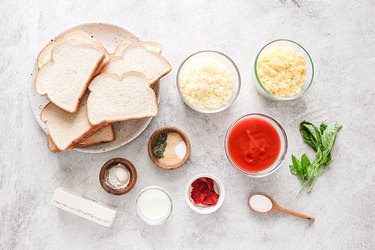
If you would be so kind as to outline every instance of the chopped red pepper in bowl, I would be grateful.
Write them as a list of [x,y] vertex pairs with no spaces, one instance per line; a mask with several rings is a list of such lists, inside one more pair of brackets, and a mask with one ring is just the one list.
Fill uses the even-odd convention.
[[201,174],[194,177],[187,183],[185,196],[188,206],[194,211],[201,214],[208,214],[212,213],[216,211],[220,208],[224,201],[225,196],[225,192],[223,183],[216,177],[210,174]]
[[202,177],[197,179],[190,185],[192,186],[191,197],[196,205],[202,205],[213,206],[217,204],[219,198],[219,194],[217,194],[214,188],[214,181],[210,178],[206,177]]

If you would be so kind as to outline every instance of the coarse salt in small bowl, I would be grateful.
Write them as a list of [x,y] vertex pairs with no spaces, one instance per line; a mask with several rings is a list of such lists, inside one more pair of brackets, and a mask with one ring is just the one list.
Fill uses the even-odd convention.
[[[191,209],[196,212],[200,214],[210,214],[216,212],[222,205],[224,201],[225,197],[225,189],[223,183],[216,177],[210,174],[199,174],[190,179],[190,180],[186,186],[185,197],[186,202]],[[192,184],[193,182],[202,177],[206,177],[212,179],[214,182],[214,187],[215,191],[219,196],[219,198],[217,204],[213,206],[197,205],[194,202],[191,197],[192,188]]]

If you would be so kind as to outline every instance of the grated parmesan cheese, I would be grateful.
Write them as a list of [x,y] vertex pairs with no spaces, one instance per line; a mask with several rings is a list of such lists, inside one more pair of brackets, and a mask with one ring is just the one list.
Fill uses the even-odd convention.
[[265,88],[272,94],[282,97],[289,97],[300,93],[302,87],[306,79],[306,69],[307,69],[305,57],[294,50],[295,49],[286,48],[271,48],[273,49],[266,50],[262,52],[258,59],[257,66],[257,71],[259,79]]
[[213,111],[224,107],[231,101],[233,85],[233,78],[231,72],[222,64],[218,61],[211,58],[199,58],[187,64],[181,72],[179,78],[179,84],[180,90],[185,100],[198,109]]

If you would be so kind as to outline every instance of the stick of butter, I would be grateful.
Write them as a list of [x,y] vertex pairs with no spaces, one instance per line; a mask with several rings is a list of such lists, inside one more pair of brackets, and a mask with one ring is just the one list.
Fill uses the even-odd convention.
[[88,198],[74,192],[70,191],[63,187],[55,189],[52,200],[52,205],[76,215],[96,223],[107,227],[111,226],[116,216],[117,210],[116,208]]

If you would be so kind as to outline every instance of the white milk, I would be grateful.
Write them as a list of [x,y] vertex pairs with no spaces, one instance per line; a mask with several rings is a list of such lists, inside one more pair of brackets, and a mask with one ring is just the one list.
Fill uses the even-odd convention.
[[259,212],[267,212],[271,210],[273,206],[272,201],[267,197],[263,195],[258,195],[258,194],[252,196],[249,201],[249,205],[255,210]]
[[141,191],[141,192],[138,196],[136,203],[137,212],[141,219],[145,221],[148,225],[158,225],[164,223],[171,213],[172,209],[172,202],[170,197],[166,190],[159,187],[151,186]]

